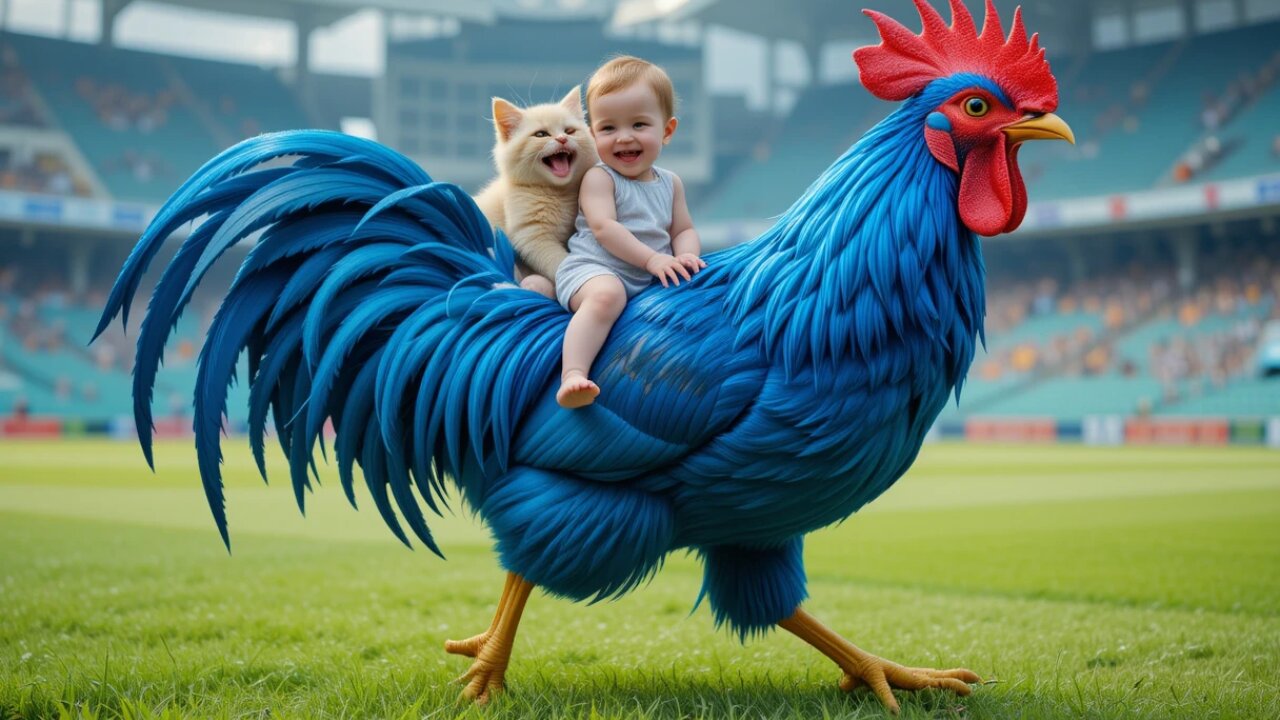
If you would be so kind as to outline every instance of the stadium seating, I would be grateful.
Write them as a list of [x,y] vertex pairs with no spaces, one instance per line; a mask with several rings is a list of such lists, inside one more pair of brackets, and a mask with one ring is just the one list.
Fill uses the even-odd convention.
[[236,140],[258,133],[308,127],[312,125],[291,91],[273,72],[254,66],[174,57],[169,59],[198,102],[206,106],[219,132]]
[[112,196],[117,200],[161,201],[198,167],[224,147],[254,133],[312,126],[292,93],[273,72],[259,67],[185,58],[17,34],[5,33],[3,38],[14,48],[30,75],[34,88],[48,104],[55,124],[70,134]]
[[[208,131],[191,110],[175,98],[167,102],[161,98],[173,97],[173,85],[158,55],[20,35],[7,36],[29,70],[36,90],[46,101],[57,125],[70,134],[116,200],[157,200],[167,195],[176,185],[219,148]],[[135,107],[142,101],[161,107],[151,119],[143,120],[144,113]],[[113,102],[101,101],[97,110],[89,99],[91,93],[114,94]]]
[[[1099,53],[1059,69],[1061,113],[1076,133],[1076,146],[1059,143],[1029,144],[1020,157],[1030,197],[1043,200],[1142,190],[1170,182],[1170,172],[1177,159],[1205,133],[1200,114],[1206,99],[1220,93],[1243,73],[1253,72],[1276,53],[1274,40],[1280,24],[1272,23],[1195,37],[1194,41],[1167,42]],[[858,85],[816,86],[805,91],[763,155],[746,163],[706,195],[707,200],[694,211],[698,220],[763,220],[781,213],[842,151],[894,107],[873,98]],[[1280,170],[1280,159],[1270,146],[1279,131],[1273,121],[1280,113],[1280,83],[1275,83],[1258,100],[1231,119],[1221,132],[1230,145],[1225,159],[1197,179],[1218,179]]]
[[765,219],[780,214],[842,153],[863,133],[891,111],[891,105],[874,98],[857,86],[845,84],[815,87],[804,93],[786,121],[777,132],[766,157],[745,161],[736,173],[721,181],[720,185],[708,194],[708,201],[696,215],[699,220]]
[[1280,136],[1280,125],[1275,121],[1280,115],[1280,84],[1274,85],[1251,105],[1243,109],[1221,132],[1221,141],[1229,148],[1225,157],[1198,177],[1203,180],[1220,180],[1266,173],[1280,173],[1280,154],[1274,144]]
[[[32,414],[95,420],[103,420],[129,413],[133,405],[130,374],[124,366],[101,367],[85,344],[97,325],[99,309],[90,307],[45,303],[36,308],[36,316],[42,327],[56,328],[60,339],[53,350],[44,344],[28,350],[23,338],[14,334],[7,323],[0,322],[0,373],[7,381],[0,384],[0,417],[11,413],[20,397],[25,400]],[[157,379],[153,408],[157,416],[169,416],[178,407],[189,417],[196,376],[195,352],[203,336],[194,313],[187,313],[180,321]],[[241,384],[232,388],[228,405],[229,417],[241,421],[246,414],[247,390]],[[0,303],[8,307],[7,318],[15,317],[20,301],[15,296],[0,296]],[[127,355],[133,354],[131,344],[136,337],[136,324],[127,339],[122,336],[115,340]],[[179,348],[185,343],[188,349],[185,355]],[[241,367],[239,376],[243,379],[246,368]]]
[[[990,322],[987,350],[979,350],[957,406],[951,402],[938,419],[953,426],[969,418],[1034,417],[1073,422],[1094,414],[1251,417],[1280,416],[1280,378],[1260,379],[1250,371],[1185,373],[1170,380],[1152,352],[1171,339],[1202,350],[1234,332],[1238,324],[1276,317],[1272,290],[1260,301],[1227,313],[1204,312],[1187,322],[1174,299],[1109,326],[1097,304],[1063,303],[1016,321]],[[115,199],[159,201],[221,147],[248,134],[314,124],[281,78],[267,69],[3,33],[0,37],[13,49],[54,125],[68,131]],[[1037,200],[1144,189],[1168,183],[1174,162],[1208,134],[1201,112],[1228,87],[1275,58],[1277,22],[1181,40],[1099,53],[1058,66],[1063,114],[1077,132],[1078,144],[1032,144],[1021,157],[1030,195]],[[814,86],[802,93],[791,113],[772,128],[742,120],[717,148],[717,183],[690,189],[698,222],[763,220],[781,213],[844,149],[894,108],[852,84]],[[83,346],[97,322],[97,307],[42,304],[35,310],[42,326],[60,328],[61,343],[34,343],[12,330],[19,297],[0,295],[0,415],[10,412],[20,397],[35,411],[82,419],[104,419],[128,413],[132,405],[129,367],[101,359]],[[1280,131],[1280,82],[1253,94],[1213,130],[1225,146],[1224,154],[1193,179],[1216,180],[1280,171],[1280,158],[1273,146]],[[189,408],[201,331],[199,313],[190,312],[182,319],[157,383],[154,405],[159,416]],[[1226,267],[1252,267],[1271,250],[1254,237],[1255,244],[1227,260]],[[331,124],[353,111],[349,104],[320,102],[315,114]],[[1124,278],[1091,278],[1088,294],[1105,299]],[[1094,346],[1107,349],[1105,368],[1083,368],[1082,354]],[[481,34],[486,53],[502,59],[507,36]],[[246,389],[238,385],[227,405],[234,419],[244,418]],[[133,354],[121,334],[110,338],[119,359]],[[107,87],[116,97],[117,107],[99,103]],[[430,58],[440,44],[423,44],[420,57]],[[993,275],[992,292],[1008,285]],[[342,86],[366,93],[368,83]],[[1280,286],[1271,260],[1272,288]],[[534,93],[552,95],[557,88],[545,87]],[[1057,299],[1082,290],[1065,288]],[[148,173],[129,163],[149,163]]]
[[1172,416],[1215,416],[1229,418],[1262,418],[1280,416],[1280,378],[1243,378],[1230,382],[1221,388],[1201,387],[1196,395],[1181,401],[1166,404],[1156,411],[1157,415]]
[[[1063,78],[1061,111],[1076,132],[1077,145],[1054,144],[1028,148],[1022,159],[1026,165],[1028,190],[1032,197],[1050,199],[1140,190],[1170,182],[1170,170],[1181,154],[1207,133],[1201,117],[1207,99],[1219,96],[1240,76],[1253,73],[1274,55],[1277,27],[1274,23],[1200,36],[1196,38],[1095,54],[1068,78]],[[1280,170],[1280,164],[1267,146],[1276,133],[1274,119],[1280,110],[1280,87],[1272,85],[1258,102],[1230,120],[1220,133],[1230,139],[1226,160],[1195,180],[1218,179]]]
[[1009,417],[1051,417],[1061,420],[1079,420],[1086,416],[1099,414],[1132,415],[1138,411],[1143,401],[1154,402],[1160,397],[1161,384],[1153,378],[1127,378],[1116,376],[1086,377],[1067,377],[1050,378],[1030,384],[1019,392],[983,406],[980,413],[984,416]]

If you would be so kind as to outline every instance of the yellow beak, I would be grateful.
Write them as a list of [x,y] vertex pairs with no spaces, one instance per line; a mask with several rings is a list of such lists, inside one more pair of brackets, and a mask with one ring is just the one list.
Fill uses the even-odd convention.
[[1040,115],[1035,115],[1023,120],[1004,127],[1003,131],[1012,143],[1017,143],[1028,140],[1041,139],[1063,139],[1074,145],[1075,141],[1072,130],[1061,118],[1051,112]]

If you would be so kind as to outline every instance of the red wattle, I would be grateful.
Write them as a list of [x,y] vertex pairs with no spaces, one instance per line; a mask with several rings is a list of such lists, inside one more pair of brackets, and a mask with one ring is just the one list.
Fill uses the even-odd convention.
[[962,220],[969,229],[982,236],[992,236],[1005,232],[1013,216],[1014,202],[1009,169],[1009,160],[1005,145],[1005,140],[1002,135],[995,142],[976,146],[967,153],[964,163],[958,199],[958,209]]
[[1011,232],[1019,226],[1024,218],[1027,208],[1027,196],[1024,184],[1017,161],[1017,154],[1021,146],[1020,142],[1008,150],[1008,156],[1007,165],[1009,170],[1013,204],[1010,219],[1002,231],[1006,233]]

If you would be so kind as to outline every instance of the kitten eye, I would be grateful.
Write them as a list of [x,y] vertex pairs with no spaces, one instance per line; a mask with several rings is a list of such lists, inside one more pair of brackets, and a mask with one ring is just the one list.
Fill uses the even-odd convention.
[[575,133],[575,128],[571,127],[567,127],[564,131],[566,135],[571,135]]
[[539,130],[534,133],[534,137],[543,138],[550,137],[550,133],[544,130]]

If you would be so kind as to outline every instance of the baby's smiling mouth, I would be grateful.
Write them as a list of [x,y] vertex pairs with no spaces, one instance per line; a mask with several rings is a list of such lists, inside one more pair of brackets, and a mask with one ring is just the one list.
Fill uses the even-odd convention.
[[633,162],[639,159],[642,153],[640,150],[629,150],[625,151],[614,152],[615,157],[616,157],[624,162]]

